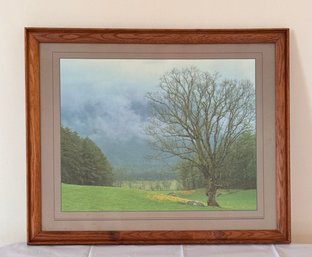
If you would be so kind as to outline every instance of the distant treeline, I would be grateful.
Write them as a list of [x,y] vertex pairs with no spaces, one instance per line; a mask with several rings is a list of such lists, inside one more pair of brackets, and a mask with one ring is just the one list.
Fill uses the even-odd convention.
[[[175,168],[169,168],[165,170],[154,167],[117,167],[113,169],[109,161],[100,148],[88,137],[84,138],[74,131],[69,128],[61,127],[61,179],[63,183],[83,185],[124,186],[137,187],[140,183],[140,188],[145,188],[151,184],[155,189],[149,188],[149,190],[161,190],[172,187],[164,184],[171,181],[177,181],[176,187],[187,190],[206,187],[206,180],[201,172],[189,162],[185,161],[180,161]],[[236,142],[231,148],[230,153],[224,162],[222,166],[224,177],[220,179],[220,188],[239,189],[252,189],[256,188],[256,138],[254,133],[245,133],[238,138]],[[147,183],[148,181],[157,182],[156,184]]]
[[116,184],[121,183],[125,181],[147,181],[168,180],[173,180],[177,178],[176,172],[171,168],[169,166],[167,170],[163,170],[163,168],[151,167],[146,167],[142,166],[142,167],[129,168],[125,167],[118,167],[114,168],[114,179]]
[[[120,167],[114,169],[114,185],[117,186],[127,186],[125,187],[153,190],[168,190],[172,188],[170,181],[176,181],[175,185],[177,189],[190,190],[190,189],[205,188],[207,181],[202,173],[188,161],[179,161],[177,165],[173,168],[168,167],[168,170],[157,170],[157,167],[152,168],[144,167],[146,168],[138,167],[134,168]],[[251,132],[246,132],[240,136],[232,146],[227,157],[224,161],[221,167],[222,171],[220,175],[218,187],[225,189],[255,189],[257,185],[256,158],[256,135]]]
[[[246,133],[242,134],[231,147],[229,154],[221,166],[222,172],[218,173],[223,177],[218,178],[219,183],[217,186],[224,189],[255,189],[257,184],[256,159],[256,134],[247,131]],[[189,162],[185,161],[181,161],[177,166],[176,170],[178,175],[178,180],[184,189],[192,189],[201,188],[206,186],[206,180],[201,172]]]
[[78,133],[68,128],[61,127],[61,180],[63,183],[83,185],[100,185],[109,186],[113,184],[113,179],[112,166],[99,147],[88,137],[84,138],[80,137]]

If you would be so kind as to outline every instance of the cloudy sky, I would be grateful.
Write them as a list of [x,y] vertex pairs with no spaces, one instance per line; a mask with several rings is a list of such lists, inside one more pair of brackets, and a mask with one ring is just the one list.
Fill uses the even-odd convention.
[[[223,78],[232,79],[248,79],[255,83],[255,63],[254,59],[198,60],[153,60],[133,59],[129,60],[109,59],[61,59],[61,121],[64,126],[72,128],[83,136],[88,136],[97,142],[107,156],[115,163],[121,164],[123,155],[127,160],[140,161],[140,157],[131,155],[131,146],[135,148],[139,147],[143,148],[142,152],[146,152],[148,147],[144,130],[148,114],[147,101],[145,97],[146,93],[158,90],[159,80],[164,73],[176,68],[184,68],[190,66],[197,66],[201,71],[218,72]],[[140,151],[134,150],[140,155]],[[126,157],[128,152],[130,156]]]

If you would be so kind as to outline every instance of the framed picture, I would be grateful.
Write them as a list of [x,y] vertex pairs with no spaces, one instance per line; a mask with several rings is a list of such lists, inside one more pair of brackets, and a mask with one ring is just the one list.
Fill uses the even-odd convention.
[[289,121],[289,68],[288,29],[179,30],[26,28],[26,100],[27,122],[28,244],[109,244],[286,243],[290,242]]

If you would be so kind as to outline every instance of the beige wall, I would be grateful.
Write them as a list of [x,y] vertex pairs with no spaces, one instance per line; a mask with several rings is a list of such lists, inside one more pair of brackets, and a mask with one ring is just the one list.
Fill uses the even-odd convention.
[[312,72],[312,17],[311,10],[312,4],[310,0],[256,0],[237,0],[233,1],[223,0],[110,0],[55,0],[51,1],[37,0],[0,0],[0,115],[1,119],[0,134],[0,244],[26,240],[25,147],[24,68],[24,42],[23,27],[28,26],[57,27],[102,27],[113,28],[117,27],[148,28],[226,28],[289,27],[291,31],[291,159],[292,185],[292,230],[293,242],[301,242],[312,243],[312,155],[310,150],[312,145],[312,110],[310,101],[312,100]]

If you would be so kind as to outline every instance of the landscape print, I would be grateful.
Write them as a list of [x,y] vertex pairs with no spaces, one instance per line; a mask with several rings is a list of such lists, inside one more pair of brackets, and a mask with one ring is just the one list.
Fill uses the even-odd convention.
[[62,212],[79,211],[208,211],[257,210],[257,202],[255,75],[255,59],[82,59],[60,59],[61,132],[61,208]]

